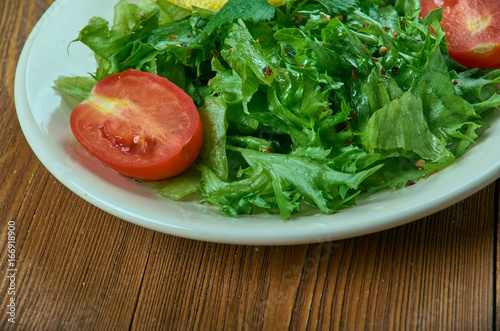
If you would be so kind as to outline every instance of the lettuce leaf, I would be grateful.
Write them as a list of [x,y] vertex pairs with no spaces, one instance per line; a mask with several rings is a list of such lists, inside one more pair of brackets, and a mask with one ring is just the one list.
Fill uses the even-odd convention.
[[269,4],[267,0],[255,0],[251,1],[243,0],[229,0],[216,14],[212,20],[208,24],[204,32],[208,35],[212,34],[215,29],[225,24],[232,23],[238,19],[249,20],[256,22],[270,20],[274,17],[275,11],[274,7]]
[[378,110],[371,116],[363,133],[363,140],[364,144],[370,152],[379,154],[385,157],[405,157],[411,159],[422,159],[429,162],[440,163],[448,165],[455,159],[447,147],[446,141],[442,138],[436,137],[429,128],[423,112],[423,105],[420,97],[405,91],[402,97],[394,100]]
[[174,199],[181,199],[200,191],[200,202],[217,206],[221,212],[234,217],[264,211],[289,219],[310,205],[326,215],[355,204],[358,197],[384,189],[399,189],[446,167],[473,145],[484,124],[483,119],[500,107],[500,70],[467,69],[452,60],[447,53],[446,35],[439,24],[443,14],[441,9],[434,10],[426,18],[420,19],[419,1],[349,0],[288,0],[278,7],[270,6],[267,1],[229,0],[218,13],[198,8],[188,11],[166,0],[140,0],[135,3],[119,0],[112,23],[99,17],[92,18],[75,39],[94,51],[97,64],[96,71],[87,77],[60,77],[55,83],[58,90],[79,100],[83,99],[97,81],[109,75],[131,68],[152,72],[170,80],[186,91],[198,106],[204,129],[203,146],[193,170],[169,180],[147,184],[159,194]]
[[200,117],[203,123],[204,133],[202,148],[200,152],[200,157],[207,166],[211,168],[220,179],[224,180],[228,180],[228,164],[226,150],[227,125],[226,116],[226,105],[224,101],[220,98],[206,98],[204,107],[200,108]]
[[[203,196],[202,201],[207,201],[222,206],[222,210],[234,216],[238,209],[234,209],[234,206],[244,206],[245,213],[252,213],[253,206],[270,209],[272,205],[277,205],[282,218],[287,219],[300,210],[300,203],[304,201],[314,205],[323,213],[329,214],[339,209],[339,204],[345,203],[359,194],[358,189],[361,182],[382,166],[378,166],[355,173],[340,172],[333,169],[325,159],[325,154],[320,150],[309,150],[310,154],[304,154],[302,150],[288,155],[258,152],[253,150],[234,147],[227,147],[234,151],[239,152],[251,167],[241,172],[242,179],[227,183],[222,182],[208,167],[202,167]],[[320,152],[319,158],[313,155]],[[268,201],[266,206],[261,201]]]

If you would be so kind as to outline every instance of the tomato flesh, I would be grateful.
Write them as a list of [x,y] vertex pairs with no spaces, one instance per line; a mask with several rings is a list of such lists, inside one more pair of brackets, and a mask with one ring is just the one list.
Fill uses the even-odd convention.
[[424,17],[431,11],[438,8],[443,7],[443,18],[441,25],[446,34],[447,41],[449,42],[449,55],[461,64],[468,67],[478,67],[483,68],[500,66],[500,1],[496,0],[481,0],[477,1],[469,0],[422,0],[421,5],[422,9],[421,16]]
[[184,91],[166,79],[153,74],[131,69],[105,78],[97,83],[88,97],[73,110],[70,119],[70,125],[76,139],[95,157],[120,174],[140,180],[159,180],[177,175],[189,167],[195,161],[200,149],[203,135],[201,122],[197,109],[192,100]]

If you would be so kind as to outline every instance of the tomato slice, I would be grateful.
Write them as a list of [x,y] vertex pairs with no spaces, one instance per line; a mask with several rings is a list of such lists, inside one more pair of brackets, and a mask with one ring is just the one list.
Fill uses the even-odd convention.
[[422,9],[421,16],[425,17],[431,10],[443,7],[443,19],[441,23],[442,28],[447,34],[446,38],[449,43],[449,55],[461,64],[470,68],[475,67],[483,68],[500,66],[500,1],[496,0],[422,0],[421,5]]
[[166,79],[150,73],[131,69],[108,77],[97,83],[87,98],[74,109],[70,118],[70,125],[76,139],[95,157],[120,174],[137,179],[150,181],[163,179],[179,174],[191,165],[199,153],[202,141],[202,126],[197,109],[192,100],[184,91]]

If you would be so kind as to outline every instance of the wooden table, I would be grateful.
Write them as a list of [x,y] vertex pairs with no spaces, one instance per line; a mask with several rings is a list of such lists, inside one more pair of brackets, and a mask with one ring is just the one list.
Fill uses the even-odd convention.
[[[279,247],[256,247],[206,243],[166,235],[136,226],[105,213],[82,200],[58,182],[38,161],[23,136],[15,112],[13,84],[17,60],[29,32],[53,0],[1,0],[0,5],[0,241],[1,252],[0,267],[0,329],[100,330],[213,329],[279,330],[286,329],[401,329],[492,329],[500,327],[499,250],[498,222],[499,218],[499,181],[451,207],[428,217],[398,228],[357,238],[319,244]],[[9,271],[8,236],[9,223],[15,227],[15,271]],[[9,321],[11,298],[15,298],[15,325]]]

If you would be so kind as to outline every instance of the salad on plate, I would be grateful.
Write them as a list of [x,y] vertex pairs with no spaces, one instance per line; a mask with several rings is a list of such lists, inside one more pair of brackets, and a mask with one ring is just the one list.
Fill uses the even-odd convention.
[[[444,1],[444,7],[435,8],[434,1],[332,0],[288,0],[279,3],[262,0],[230,0],[216,11],[189,4],[183,7],[165,0],[141,0],[136,3],[121,0],[115,5],[113,22],[94,16],[73,42],[82,42],[95,53],[96,71],[84,77],[60,77],[55,83],[58,90],[80,102],[71,115],[71,127],[75,136],[91,154],[119,173],[144,182],[159,194],[170,199],[198,199],[200,203],[217,206],[221,212],[230,216],[266,212],[288,219],[310,207],[326,215],[356,204],[358,197],[389,189],[400,189],[415,184],[450,165],[473,145],[484,126],[483,119],[500,107],[500,70],[493,69],[500,63],[490,62],[500,38],[488,33],[488,13],[472,7],[462,15],[476,19],[474,42],[457,44],[448,41],[447,36],[471,25],[454,27],[444,24],[456,1]],[[477,63],[464,62],[456,52],[475,56]],[[490,39],[484,39],[480,33],[484,30]]]

